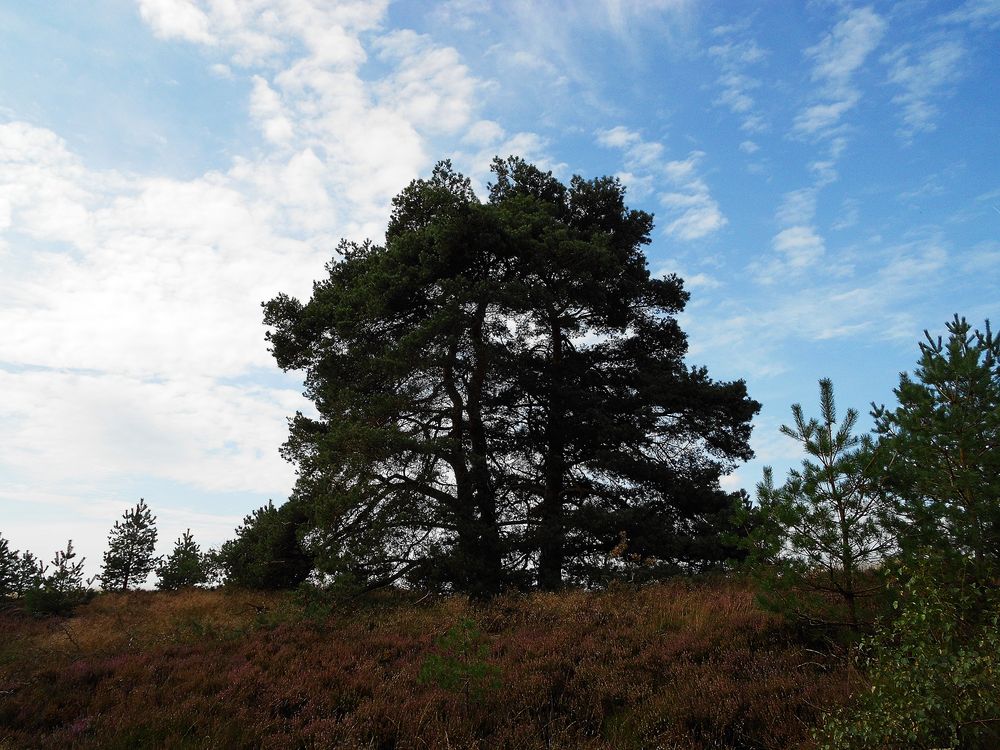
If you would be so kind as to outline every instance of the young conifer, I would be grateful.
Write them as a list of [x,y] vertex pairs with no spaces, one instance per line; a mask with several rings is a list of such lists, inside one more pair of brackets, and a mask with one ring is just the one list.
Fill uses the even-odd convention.
[[125,511],[122,521],[116,521],[109,535],[109,547],[104,556],[103,568],[100,578],[104,589],[126,591],[130,588],[142,584],[160,561],[153,554],[157,536],[155,520],[144,500],[140,499],[135,508]]
[[967,320],[957,316],[947,326],[948,335],[945,339],[925,333],[914,378],[902,373],[895,393],[899,402],[896,408],[876,407],[873,413],[885,460],[885,484],[896,514],[895,530],[904,554],[912,560],[929,554],[950,559],[952,568],[971,567],[979,578],[994,579],[1000,572],[1000,343],[987,320],[983,331],[973,330]]
[[28,589],[40,587],[47,567],[38,561],[33,554],[27,551],[21,553],[10,548],[9,542],[0,535],[0,600],[7,598],[20,596]]
[[801,469],[792,469],[783,485],[775,486],[771,467],[765,467],[763,480],[757,488],[760,511],[769,521],[761,527],[777,533],[770,545],[770,552],[776,555],[779,588],[791,587],[793,608],[810,620],[829,620],[821,603],[831,596],[843,602],[848,624],[856,628],[860,623],[858,600],[870,596],[880,587],[867,578],[867,573],[877,565],[890,546],[890,539],[881,522],[879,495],[871,476],[877,449],[868,435],[860,437],[852,434],[859,414],[853,409],[848,409],[842,421],[838,422],[831,380],[822,378],[820,385],[821,418],[806,419],[799,403],[792,406],[794,426],[781,426],[781,433],[799,442],[806,454]]
[[171,590],[203,584],[208,580],[208,573],[205,560],[189,529],[176,541],[173,551],[156,570],[159,580],[156,585],[160,590]]

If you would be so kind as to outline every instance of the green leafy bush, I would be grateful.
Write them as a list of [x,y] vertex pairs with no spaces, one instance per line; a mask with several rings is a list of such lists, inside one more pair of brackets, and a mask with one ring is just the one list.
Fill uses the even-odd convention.
[[927,562],[906,579],[893,606],[899,617],[869,640],[864,650],[870,688],[859,693],[855,702],[832,715],[816,736],[822,748],[832,750],[856,750],[954,748],[985,750],[1000,747],[1000,597],[977,582],[955,583],[954,571],[949,569],[948,585],[942,585],[943,575]]

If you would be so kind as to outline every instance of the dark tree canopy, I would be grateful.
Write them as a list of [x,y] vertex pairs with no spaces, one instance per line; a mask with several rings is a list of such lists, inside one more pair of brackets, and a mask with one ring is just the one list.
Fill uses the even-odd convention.
[[[293,588],[307,578],[313,567],[313,559],[302,550],[300,539],[309,519],[301,504],[293,500],[279,507],[270,502],[245,517],[242,525],[236,529],[236,537],[223,544],[217,555],[217,562],[227,583],[249,588],[274,589]],[[210,577],[210,560],[202,558],[203,568],[206,578]]]
[[653,226],[651,215],[625,206],[623,186],[614,178],[572,179],[569,186],[519,159],[495,160],[488,200],[480,203],[467,180],[442,161],[428,180],[415,180],[395,199],[384,245],[344,242],[306,304],[282,294],[264,305],[272,352],[282,369],[305,371],[306,391],[319,416],[294,415],[284,453],[300,470],[293,501],[311,509],[306,541],[322,571],[370,586],[404,577],[488,596],[509,585],[557,588],[568,578],[588,584],[629,566],[646,571],[713,564],[726,554],[719,541],[736,500],[718,482],[739,460],[749,459],[750,420],[760,406],[747,397],[744,382],[721,383],[685,364],[686,338],[675,320],[688,298],[679,277],[651,278],[643,251]]

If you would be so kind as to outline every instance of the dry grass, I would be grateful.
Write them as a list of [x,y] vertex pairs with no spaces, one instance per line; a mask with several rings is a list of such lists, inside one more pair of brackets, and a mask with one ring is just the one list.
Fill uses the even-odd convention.
[[[197,591],[99,596],[70,620],[41,621],[7,614],[0,622],[0,747],[435,748],[786,748],[803,746],[822,709],[843,703],[849,692],[849,671],[835,660],[808,652],[786,625],[757,606],[752,591],[740,582],[677,582],[640,589],[510,596],[479,609],[458,598],[428,599],[386,595],[318,620],[307,618],[289,596],[248,592]],[[466,617],[476,622],[499,681],[473,696],[466,691],[449,691],[420,679],[420,670],[444,633]]]

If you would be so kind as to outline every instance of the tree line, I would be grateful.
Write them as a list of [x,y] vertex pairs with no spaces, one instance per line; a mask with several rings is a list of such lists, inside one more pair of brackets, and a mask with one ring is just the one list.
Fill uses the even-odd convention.
[[142,498],[133,508],[127,509],[109,532],[108,545],[100,572],[87,580],[84,575],[85,558],[78,559],[71,539],[64,550],[57,551],[50,564],[46,564],[29,551],[20,552],[11,548],[9,541],[0,534],[0,600],[20,600],[28,611],[40,614],[70,614],[75,607],[89,600],[94,595],[93,584],[98,581],[103,590],[125,592],[143,586],[152,572],[157,575],[156,587],[163,591],[220,582],[219,552],[213,550],[203,553],[189,530],[185,531],[167,556],[154,555],[157,538],[156,519]]

